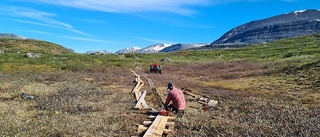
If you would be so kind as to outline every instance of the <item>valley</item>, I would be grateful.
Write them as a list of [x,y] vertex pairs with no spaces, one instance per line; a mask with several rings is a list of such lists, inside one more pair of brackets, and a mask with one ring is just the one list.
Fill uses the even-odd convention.
[[[132,109],[135,99],[130,92],[134,86],[134,78],[130,73],[131,68],[139,74],[149,77],[153,82],[161,98],[165,98],[167,93],[166,86],[168,82],[173,81],[178,87],[191,89],[193,93],[219,101],[219,105],[207,111],[203,111],[203,106],[195,101],[193,97],[185,95],[187,102],[186,114],[180,119],[176,119],[173,136],[320,136],[319,124],[320,102],[320,62],[319,58],[320,42],[319,34],[308,36],[281,40],[265,44],[253,45],[248,47],[210,50],[190,50],[168,53],[156,53],[152,54],[132,53],[120,55],[112,54],[100,55],[78,54],[71,53],[57,54],[43,52],[39,58],[25,58],[23,53],[7,52],[0,54],[0,136],[136,136],[136,126],[147,117],[146,112]],[[146,101],[149,105],[158,110],[162,107],[156,102],[149,86],[145,84],[142,89],[147,90]],[[149,65],[155,62],[162,65],[162,74],[149,73]],[[34,100],[26,100],[21,97],[22,92],[36,96]],[[169,58],[169,62],[160,62],[164,58]],[[146,83],[146,79],[141,78]]]

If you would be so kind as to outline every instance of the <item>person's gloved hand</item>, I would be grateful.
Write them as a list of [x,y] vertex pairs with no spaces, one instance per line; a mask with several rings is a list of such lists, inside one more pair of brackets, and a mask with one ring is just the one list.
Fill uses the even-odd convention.
[[166,116],[166,109],[163,107],[160,111],[160,115]]
[[161,109],[165,109],[167,112],[169,109],[169,107],[167,106],[165,106]]

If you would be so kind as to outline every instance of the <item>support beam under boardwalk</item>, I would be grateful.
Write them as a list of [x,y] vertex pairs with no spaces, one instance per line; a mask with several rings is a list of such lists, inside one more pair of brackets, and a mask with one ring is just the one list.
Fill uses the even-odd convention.
[[164,131],[164,129],[168,120],[168,116],[157,115],[157,116],[146,132],[143,137],[161,137]]

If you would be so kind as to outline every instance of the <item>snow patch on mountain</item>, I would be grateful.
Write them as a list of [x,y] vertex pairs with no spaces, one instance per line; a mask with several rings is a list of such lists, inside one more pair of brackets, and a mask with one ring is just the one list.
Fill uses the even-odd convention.
[[299,10],[297,11],[293,12],[296,14],[305,12],[307,10]]
[[182,50],[185,50],[198,48],[209,44],[207,43],[197,43],[195,44],[175,44],[171,46],[167,47],[160,51],[158,52],[174,52]]
[[20,36],[15,34],[1,33],[0,34],[0,38],[5,38],[18,39],[27,39],[27,37]]
[[133,53],[142,48],[136,47],[128,47],[130,48],[125,48],[117,51],[117,52],[115,53],[120,54]]
[[154,45],[153,45],[140,49],[135,52],[139,53],[156,53],[167,47],[172,46],[172,44],[156,44]]
[[308,9],[310,10],[299,10],[295,11],[285,14],[277,15],[267,18],[259,20],[252,21],[241,25],[234,28],[230,30],[218,39],[212,43],[211,42],[211,47],[216,47],[216,45],[233,45],[237,47],[242,46],[253,44],[263,43],[285,38],[289,38],[293,37],[310,35],[316,33],[320,31],[316,21],[318,22],[320,18],[320,10]]
[[114,54],[112,53],[114,52],[105,50],[101,50],[99,51],[87,51],[86,54],[98,55],[107,54]]

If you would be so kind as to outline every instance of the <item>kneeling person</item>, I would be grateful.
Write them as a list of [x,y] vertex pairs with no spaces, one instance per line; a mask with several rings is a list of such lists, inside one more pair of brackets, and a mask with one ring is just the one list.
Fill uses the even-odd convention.
[[[168,94],[166,101],[164,105],[165,109],[168,110],[175,112],[179,115],[178,116],[182,117],[184,113],[185,107],[186,106],[185,99],[183,92],[179,89],[174,86],[173,83],[168,83],[168,89],[171,91]],[[169,105],[170,102],[172,102],[173,103]]]

